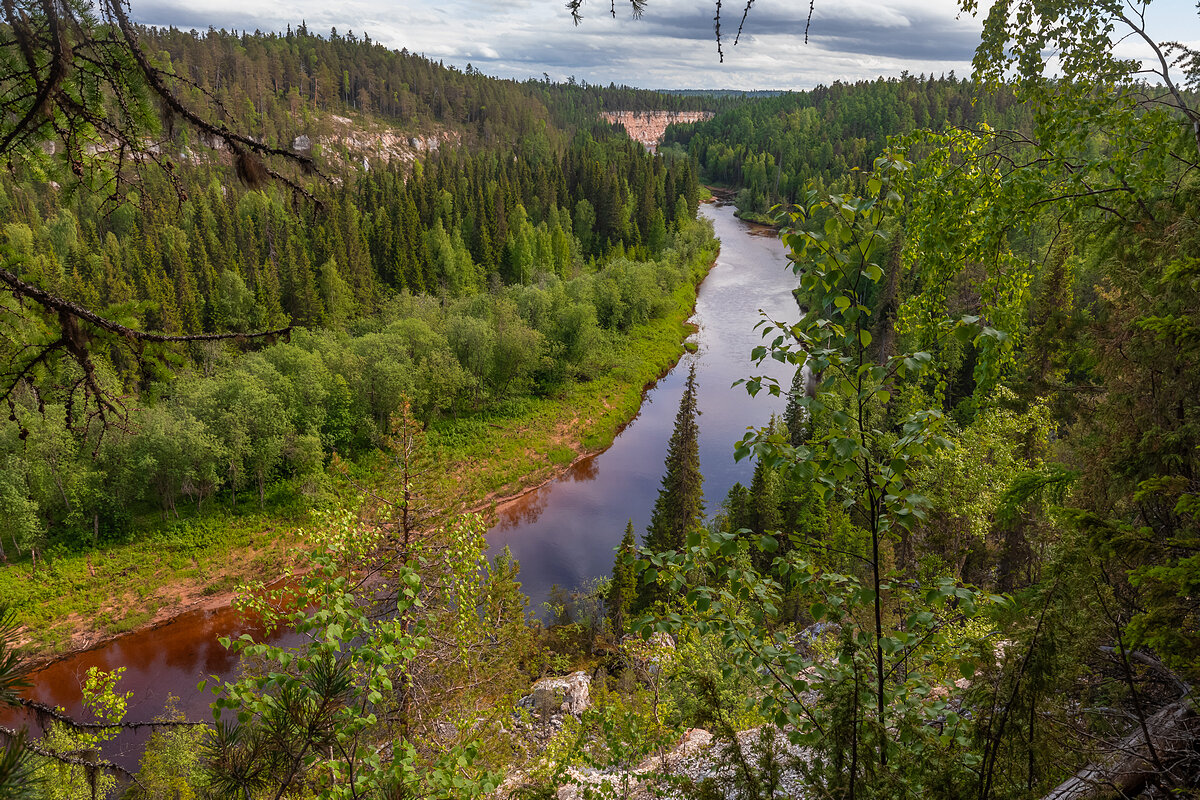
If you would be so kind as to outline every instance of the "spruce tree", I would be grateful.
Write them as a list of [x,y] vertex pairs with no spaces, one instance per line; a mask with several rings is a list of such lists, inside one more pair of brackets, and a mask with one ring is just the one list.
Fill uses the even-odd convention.
[[807,431],[807,412],[799,403],[805,394],[805,372],[801,367],[795,370],[791,387],[787,397],[787,402],[783,415],[783,422],[787,432],[789,443],[794,447],[801,447],[808,438]]
[[[654,552],[680,551],[684,548],[688,534],[702,523],[704,513],[702,483],[699,461],[695,366],[694,361],[691,366],[665,460],[665,472],[644,541],[646,548]],[[656,583],[641,584],[634,610],[644,609],[664,597]]]
[[629,615],[636,597],[637,589],[637,578],[633,562],[636,555],[636,544],[633,523],[631,518],[627,524],[624,536],[617,550],[608,594],[606,598],[608,616],[612,624],[613,632],[618,637],[624,633]]
[[703,478],[700,471],[698,443],[698,412],[696,399],[695,368],[694,362],[691,367],[671,438],[668,445],[664,475],[645,540],[646,546],[653,551],[680,550],[684,547],[688,533],[702,522],[704,512],[702,484]]

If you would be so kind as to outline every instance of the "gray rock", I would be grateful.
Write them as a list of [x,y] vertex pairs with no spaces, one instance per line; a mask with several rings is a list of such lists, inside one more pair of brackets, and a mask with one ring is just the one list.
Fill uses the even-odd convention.
[[544,721],[558,714],[580,715],[590,706],[590,676],[584,670],[565,676],[544,678],[536,682],[531,689],[531,694],[521,699],[517,705],[528,710]]

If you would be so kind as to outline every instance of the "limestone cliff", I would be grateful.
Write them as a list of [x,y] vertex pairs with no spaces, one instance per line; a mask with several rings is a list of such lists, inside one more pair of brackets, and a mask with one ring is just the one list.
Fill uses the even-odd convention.
[[650,150],[654,151],[668,125],[676,123],[689,123],[707,120],[713,116],[713,112],[701,111],[610,111],[601,113],[601,117],[611,124],[622,124],[630,137],[640,142]]

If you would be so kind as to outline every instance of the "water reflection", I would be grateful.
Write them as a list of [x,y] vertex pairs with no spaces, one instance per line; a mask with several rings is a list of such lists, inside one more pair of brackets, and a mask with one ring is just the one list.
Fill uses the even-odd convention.
[[573,588],[612,569],[613,553],[630,518],[639,534],[645,529],[658,491],[666,448],[690,363],[696,362],[700,419],[700,451],[707,509],[715,510],[735,481],[750,482],[752,465],[733,461],[733,443],[743,435],[748,425],[764,425],[772,412],[782,411],[783,399],[764,397],[753,400],[731,383],[752,373],[771,374],[787,386],[791,378],[788,368],[773,362],[759,369],[749,364],[750,351],[762,341],[754,326],[761,318],[760,309],[777,318],[792,319],[797,313],[791,291],[796,282],[787,266],[784,248],[769,227],[748,225],[734,217],[732,206],[705,206],[701,212],[712,221],[723,246],[718,261],[701,287],[693,320],[700,329],[693,339],[699,347],[646,393],[639,415],[621,432],[610,449],[588,460],[587,476],[568,476],[500,509],[500,520],[487,537],[494,553],[507,545],[521,564],[520,578],[536,609],[545,600],[552,584]]
[[[174,707],[190,719],[209,719],[211,695],[195,691],[197,684],[213,675],[232,680],[238,668],[238,659],[218,643],[218,636],[238,636],[246,632],[260,639],[265,633],[262,626],[248,619],[231,607],[216,610],[189,612],[160,627],[128,634],[113,642],[51,663],[31,676],[33,687],[27,694],[30,699],[52,707],[61,707],[76,719],[83,719],[82,690],[88,669],[94,667],[108,671],[122,666],[126,668],[117,690],[134,692],[125,718],[130,721],[148,721],[162,715],[170,695]],[[124,731],[105,751],[106,756],[125,768],[135,769],[150,731]],[[32,716],[9,712],[0,716],[0,724],[17,727],[29,725],[33,733],[40,733],[43,727]],[[295,636],[277,633],[267,640],[283,644],[291,643]]]
[[495,529],[507,530],[535,523],[548,502],[550,492],[548,487],[540,487],[524,493],[521,496],[496,507],[499,521]]
[[596,456],[589,456],[578,461],[567,471],[566,478],[574,482],[583,482],[595,480],[599,473],[600,462]]

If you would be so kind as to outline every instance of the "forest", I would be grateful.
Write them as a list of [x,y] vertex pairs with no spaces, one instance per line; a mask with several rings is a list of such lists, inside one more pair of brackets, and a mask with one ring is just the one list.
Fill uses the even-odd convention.
[[[0,717],[0,797],[869,798],[1156,798],[1200,796],[1200,463],[1200,177],[1200,52],[1147,35],[1143,5],[1026,0],[985,13],[971,78],[904,76],[761,96],[501,81],[383,48],[364,36],[132,30],[117,4],[93,33],[66,9],[2,28],[6,52],[75,35],[74,53],[100,52],[121,34],[121,78],[80,106],[71,74],[46,82],[60,56],[2,66],[4,104],[0,312],[8,419],[0,424],[1,706],[26,717]],[[551,428],[627,398],[614,414],[636,415],[642,388],[677,360],[696,291],[717,252],[712,229],[696,212],[709,187],[733,195],[741,216],[773,225],[795,280],[793,317],[762,319],[741,387],[786,400],[783,413],[728,446],[754,470],[723,497],[705,497],[694,360],[677,411],[648,528],[629,527],[598,582],[556,590],[544,614],[530,608],[510,553],[489,554],[478,498],[501,492],[472,472],[528,471],[527,449],[560,465],[612,441],[616,426],[568,444],[524,445],[519,427]],[[169,551],[182,571],[247,553],[243,531],[286,552],[237,576],[234,605],[291,641],[249,634],[221,638],[242,669],[210,680],[211,722],[166,709],[154,720],[132,718],[120,668],[79,676],[87,720],[27,699],[32,650],[44,655],[69,612],[94,561]],[[716,111],[709,121],[672,127],[654,155],[593,116],[610,108]],[[109,114],[132,126],[131,153],[155,133],[154,151],[115,167],[78,144],[79,130],[105,129]],[[152,729],[138,764],[114,763],[106,748],[139,725]],[[1144,40],[1155,58],[1142,64],[1113,54],[1122,36]],[[59,97],[50,115],[21,114],[41,88]],[[765,362],[787,365],[790,381],[766,376]]]
[[809,183],[828,186],[852,170],[869,170],[892,136],[923,129],[940,130],[947,126],[974,128],[984,123],[1005,130],[1027,130],[1033,122],[1028,107],[1018,99],[1010,86],[1003,85],[985,93],[973,80],[905,74],[898,78],[820,86],[808,92],[786,93],[723,112],[707,122],[672,126],[663,145],[686,151],[700,164],[711,184],[737,189],[736,202],[746,217],[771,222],[770,209],[777,204],[792,205],[801,200]]
[[[493,408],[513,396],[548,396],[602,368],[595,351],[639,325],[663,316],[676,288],[695,282],[694,268],[707,236],[694,219],[700,188],[690,161],[649,157],[639,146],[597,122],[554,147],[542,128],[504,148],[483,145],[433,151],[409,170],[401,162],[354,170],[319,194],[320,209],[294,204],[283,190],[222,183],[218,164],[182,165],[166,176],[152,172],[135,190],[141,195],[111,209],[104,198],[80,193],[69,196],[33,175],[0,188],[7,252],[21,264],[20,277],[72,300],[159,332],[184,335],[289,328],[288,341],[252,348],[196,343],[180,365],[158,361],[145,370],[118,351],[105,364],[132,424],[116,435],[91,429],[72,392],[15,389],[8,394],[3,504],[10,523],[0,558],[36,558],[45,548],[79,549],[136,536],[132,517],[147,503],[176,516],[185,497],[198,508],[223,489],[235,506],[239,490],[254,489],[262,507],[268,487],[283,479],[309,486],[334,452],[351,458],[379,445],[404,397],[422,424]],[[170,181],[185,181],[192,191],[181,201]]]

